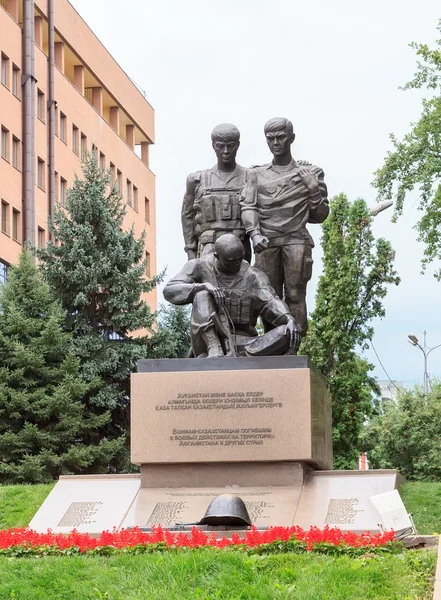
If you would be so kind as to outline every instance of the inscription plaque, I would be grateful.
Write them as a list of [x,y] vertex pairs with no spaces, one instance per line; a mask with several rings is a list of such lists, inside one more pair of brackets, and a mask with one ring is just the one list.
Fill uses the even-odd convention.
[[330,499],[329,501],[327,513],[325,519],[325,524],[354,524],[357,517],[359,500],[356,498],[348,498],[346,499]]
[[157,502],[147,523],[148,526],[159,525],[163,525],[167,524],[169,526],[174,525],[176,521],[181,520],[181,516],[183,511],[186,506],[186,502]]
[[321,389],[311,383],[311,372],[309,368],[286,369],[267,369],[253,370],[137,373],[132,375],[131,386],[131,459],[134,464],[165,463],[276,461],[304,461],[322,468],[330,467],[332,462],[330,401],[323,383]]
[[103,502],[72,502],[64,515],[58,524],[58,527],[76,527],[87,524],[95,523],[97,521],[91,518],[96,514]]
[[257,521],[261,521],[269,518],[271,511],[275,506],[269,502],[265,501],[244,501],[249,514],[252,523],[256,523]]

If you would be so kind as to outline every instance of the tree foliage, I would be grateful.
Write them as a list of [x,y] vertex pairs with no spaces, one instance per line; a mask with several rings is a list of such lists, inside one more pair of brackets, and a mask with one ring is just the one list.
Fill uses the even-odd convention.
[[157,327],[155,332],[148,341],[148,357],[156,359],[165,358],[187,358],[191,347],[190,330],[190,310],[188,306],[184,305],[174,305],[168,303],[160,305],[157,320]]
[[[390,137],[395,150],[388,153],[382,167],[376,171],[373,184],[377,189],[380,198],[390,200],[395,199],[395,221],[402,213],[406,197],[414,188],[419,190],[419,209],[423,214],[416,226],[419,240],[425,244],[423,268],[432,262],[441,260],[441,188],[440,184],[441,174],[441,38],[436,43],[437,47],[431,50],[426,44],[412,43],[411,47],[415,49],[420,60],[414,78],[403,87],[404,90],[425,88],[431,92],[431,97],[423,100],[421,117],[417,122],[412,124],[412,129],[399,141],[392,133]],[[435,274],[437,279],[441,280],[441,270],[439,267]],[[441,19],[437,27],[441,34]]]
[[384,400],[382,404],[380,414],[371,419],[363,435],[363,448],[368,454],[371,468],[391,468],[398,469],[408,480],[441,480],[441,384],[437,382],[433,385],[426,402],[424,391],[419,387],[399,393],[397,401],[389,400]]
[[[83,162],[83,179],[75,177],[74,186],[67,192],[66,209],[56,206],[50,228],[53,238],[44,249],[38,251],[44,276],[60,300],[67,313],[66,328],[73,333],[73,351],[80,360],[82,373],[88,382],[99,378],[102,384],[88,402],[97,414],[110,410],[113,418],[103,429],[103,434],[110,439],[117,439],[128,434],[129,415],[130,373],[136,370],[136,361],[148,356],[148,337],[152,330],[155,317],[142,296],[154,288],[158,278],[147,280],[145,276],[144,234],[137,240],[133,227],[123,230],[126,210],[116,185],[111,185],[110,173],[102,170],[93,154],[88,154]],[[115,469],[123,468],[124,458],[119,464],[113,462]]]
[[105,470],[109,459],[119,450],[119,442],[110,442],[98,435],[99,430],[109,422],[111,415],[107,412],[97,415],[89,412],[82,401],[100,384],[95,380],[87,382],[81,377],[79,360],[70,352],[71,335],[63,329],[65,315],[59,303],[53,299],[49,287],[42,279],[33,263],[29,252],[23,250],[17,267],[11,267],[8,281],[0,290],[0,481],[17,482],[43,482],[64,474],[90,470],[97,472]]
[[332,402],[334,461],[336,468],[354,468],[359,453],[359,438],[363,423],[372,410],[372,395],[379,391],[371,374],[372,365],[357,353],[366,348],[374,333],[371,322],[374,317],[383,317],[385,313],[382,302],[389,284],[398,284],[399,280],[392,266],[395,254],[388,241],[374,238],[371,228],[371,219],[365,201],[360,199],[351,204],[343,193],[331,199],[331,214],[323,225],[322,247],[323,251],[323,271],[318,284],[315,309],[311,316],[308,332],[300,350],[301,354],[307,354],[328,380]]

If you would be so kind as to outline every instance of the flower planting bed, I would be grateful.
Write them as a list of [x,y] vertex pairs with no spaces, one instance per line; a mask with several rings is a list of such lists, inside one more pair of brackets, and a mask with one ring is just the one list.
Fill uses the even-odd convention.
[[38,533],[28,528],[15,528],[0,531],[0,555],[18,556],[31,555],[55,555],[88,554],[105,555],[123,553],[139,554],[171,550],[208,547],[215,549],[237,549],[251,553],[314,552],[325,554],[336,554],[361,555],[367,552],[376,554],[400,552],[403,548],[403,544],[394,540],[394,532],[390,531],[383,534],[343,532],[339,529],[327,527],[320,529],[313,527],[306,531],[299,527],[272,527],[262,532],[253,527],[242,536],[233,532],[230,537],[220,537],[214,532],[209,534],[194,527],[189,533],[173,533],[158,526],[148,533],[136,528],[118,531],[104,531],[98,538],[74,530],[68,535],[54,534],[49,529],[47,533]]

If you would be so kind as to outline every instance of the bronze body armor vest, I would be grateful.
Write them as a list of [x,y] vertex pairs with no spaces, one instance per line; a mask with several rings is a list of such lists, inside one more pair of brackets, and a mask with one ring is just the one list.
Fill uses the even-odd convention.
[[205,170],[200,173],[200,179],[195,192],[194,208],[196,231],[197,235],[199,236],[206,231],[214,231],[233,232],[237,235],[238,231],[242,231],[245,238],[245,232],[243,224],[241,220],[241,210],[239,201],[242,187],[235,184],[216,187],[212,185],[213,172],[210,170]]

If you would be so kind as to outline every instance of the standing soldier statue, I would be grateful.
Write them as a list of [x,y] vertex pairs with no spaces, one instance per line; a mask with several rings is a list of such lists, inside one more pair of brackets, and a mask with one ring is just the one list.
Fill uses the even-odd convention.
[[186,190],[183,201],[181,217],[186,252],[189,260],[213,253],[214,244],[221,235],[228,233],[236,235],[243,243],[246,261],[250,261],[251,255],[250,242],[241,219],[240,196],[245,181],[246,169],[236,163],[236,156],[240,143],[240,132],[233,124],[221,124],[214,129],[211,135],[213,148],[217,157],[217,165],[211,168],[191,174],[187,179]]
[[[329,214],[329,206],[323,169],[302,161],[296,162],[291,155],[291,146],[295,138],[292,122],[284,118],[274,118],[266,123],[264,130],[269,149],[273,155],[272,162],[264,166],[253,168],[247,171],[246,182],[242,197],[242,220],[252,240],[256,257],[254,266],[266,274],[277,295],[285,301],[303,337],[307,329],[306,286],[312,275],[312,249],[314,245],[312,238],[306,228],[306,223],[322,223]],[[271,329],[271,324],[265,323],[265,329]]]

